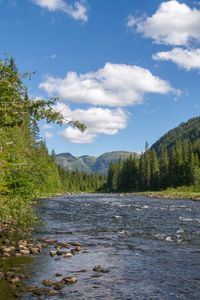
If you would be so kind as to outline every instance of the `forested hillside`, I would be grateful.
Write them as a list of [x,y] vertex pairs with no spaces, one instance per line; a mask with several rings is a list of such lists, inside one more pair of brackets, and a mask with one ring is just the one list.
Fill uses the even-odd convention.
[[200,138],[200,117],[196,117],[191,119],[184,123],[182,123],[177,127],[171,130],[161,137],[157,142],[153,144],[151,148],[155,150],[158,153],[160,153],[163,146],[167,148],[168,150],[175,146],[178,140],[179,141],[188,140],[192,143],[196,141],[196,140]]
[[115,164],[111,164],[108,172],[107,189],[112,192],[121,191],[156,191],[165,189],[169,187],[192,186],[199,191],[200,189],[200,138],[199,134],[200,126],[200,118],[199,117],[190,120],[186,123],[164,135],[162,138],[149,149],[146,146],[146,150],[139,159],[135,156],[131,156],[124,162],[120,161]]
[[[60,124],[64,123],[62,116],[51,108],[57,99],[46,100],[42,99],[37,100],[29,98],[27,90],[21,79],[31,74],[19,74],[18,70],[13,59],[4,61],[0,61],[0,223],[15,223],[15,225],[27,225],[31,220],[31,200],[36,197],[47,194],[53,194],[66,191],[95,191],[102,185],[104,178],[100,176],[81,174],[74,172],[71,174],[66,172],[55,163],[55,153],[49,154],[44,141],[39,135],[38,121],[45,118],[48,123],[52,122]],[[69,123],[80,128],[82,131],[85,126],[76,121]]]

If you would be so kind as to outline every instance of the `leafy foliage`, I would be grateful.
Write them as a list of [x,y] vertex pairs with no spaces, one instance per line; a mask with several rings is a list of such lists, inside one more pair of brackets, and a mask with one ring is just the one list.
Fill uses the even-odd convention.
[[[55,154],[49,155],[44,141],[40,138],[38,125],[38,121],[45,118],[47,122],[62,124],[66,124],[78,127],[81,131],[85,131],[85,126],[77,121],[71,121],[64,120],[62,115],[54,110],[53,107],[57,99],[56,98],[47,100],[43,99],[29,99],[26,87],[23,85],[22,78],[30,74],[20,75],[13,58],[5,61],[0,61],[0,223],[10,223],[16,226],[29,226],[35,218],[31,202],[33,198],[46,194],[52,194],[69,190],[69,184],[72,180],[71,175],[67,173],[58,166],[55,161]],[[72,185],[71,190],[75,191],[86,190],[92,191],[99,187],[99,183],[101,179],[94,180],[95,184],[84,183],[84,178],[80,179],[77,172],[75,180],[82,182],[82,186],[78,186]],[[86,181],[91,181],[88,177]]]

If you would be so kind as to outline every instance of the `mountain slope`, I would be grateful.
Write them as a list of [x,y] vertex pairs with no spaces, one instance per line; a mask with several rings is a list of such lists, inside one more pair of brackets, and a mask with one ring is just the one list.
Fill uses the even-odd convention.
[[182,123],[177,127],[169,131],[165,134],[155,143],[150,147],[159,153],[161,148],[161,146],[166,146],[168,150],[169,149],[170,149],[175,145],[178,140],[182,140],[187,139],[193,142],[198,139],[200,138],[200,116],[191,119],[184,123]]
[[70,171],[77,170],[81,172],[92,173],[100,173],[104,174],[107,173],[109,166],[110,162],[117,161],[121,158],[123,160],[128,158],[133,153],[124,151],[113,151],[115,152],[110,152],[102,154],[101,156],[97,157],[86,155],[80,157],[76,157],[69,153],[63,153],[56,155],[56,162],[65,169]]
[[56,160],[57,164],[61,166],[66,170],[72,171],[77,170],[81,172],[91,173],[91,170],[87,163],[86,164],[82,158],[80,158],[76,157],[69,153],[62,153],[57,155],[56,156]]
[[98,173],[98,172],[102,173],[106,173],[108,170],[109,166],[111,162],[115,162],[119,160],[120,159],[124,160],[128,158],[132,153],[131,152],[121,151],[112,151],[114,152],[110,152],[102,154],[102,155],[97,158],[95,163],[92,168],[92,170],[94,173]]

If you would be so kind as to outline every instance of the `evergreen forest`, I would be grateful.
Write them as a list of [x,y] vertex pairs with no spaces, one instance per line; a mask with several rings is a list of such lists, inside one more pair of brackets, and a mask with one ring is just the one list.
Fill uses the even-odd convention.
[[[164,190],[168,188],[187,187],[191,187],[196,191],[200,192],[200,139],[195,130],[191,131],[192,136],[196,135],[197,139],[193,139],[181,137],[180,139],[175,135],[173,140],[171,133],[167,136],[168,140],[162,139],[162,143],[156,143],[154,149],[154,144],[149,150],[147,144],[145,152],[141,154],[140,158],[134,155],[130,156],[126,161],[119,160],[117,163],[111,164],[108,172],[107,185],[107,190],[111,192],[126,192],[149,191],[157,191]],[[200,130],[200,118],[191,119],[191,121],[186,125],[195,124],[198,131]],[[177,128],[173,133],[175,132],[179,132]],[[167,143],[169,139],[171,143]],[[182,130],[182,124],[181,126],[181,132]]]

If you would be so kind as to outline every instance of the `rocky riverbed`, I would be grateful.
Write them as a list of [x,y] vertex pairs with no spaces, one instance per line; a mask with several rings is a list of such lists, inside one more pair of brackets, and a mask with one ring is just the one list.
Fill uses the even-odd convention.
[[15,238],[11,240],[2,236],[0,248],[0,300],[7,300],[20,299],[24,300],[39,299],[65,299],[76,300],[101,299],[112,300],[170,299],[199,299],[200,295],[200,207],[200,203],[186,200],[175,200],[171,199],[163,200],[127,195],[70,195],[38,201],[38,217],[43,222],[36,227],[31,238]]
[[[53,239],[49,239],[45,237],[42,237],[38,239],[29,239],[12,241],[7,238],[1,238],[0,255],[1,259],[4,263],[1,265],[7,265],[9,258],[11,262],[14,257],[30,257],[34,258],[35,255],[48,255],[56,260],[61,258],[70,259],[76,254],[87,253],[87,249],[81,246],[80,242],[74,242],[60,241]],[[21,266],[8,268],[10,269],[5,272],[4,268],[0,268],[0,281],[7,281],[10,291],[11,296],[4,295],[5,300],[10,299],[7,297],[21,298],[25,298],[33,296],[53,297],[63,293],[60,293],[66,285],[71,285],[77,283],[78,279],[76,276],[63,274],[58,272],[54,274],[50,274],[50,278],[47,278],[42,281],[39,286],[35,285],[30,286],[25,284],[26,279],[30,278],[30,276],[26,276],[22,273],[23,269]],[[92,277],[97,278],[101,277],[100,273],[109,273],[109,270],[100,265],[98,265],[93,268],[94,273]],[[86,270],[82,269],[78,272],[86,272]]]

